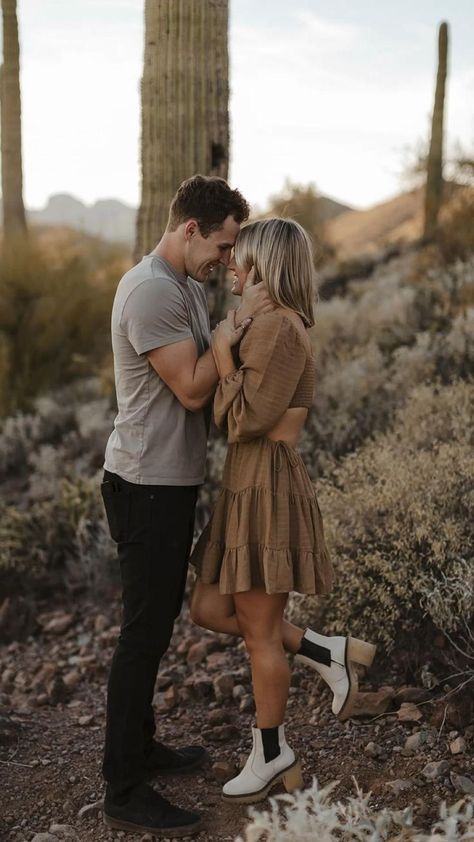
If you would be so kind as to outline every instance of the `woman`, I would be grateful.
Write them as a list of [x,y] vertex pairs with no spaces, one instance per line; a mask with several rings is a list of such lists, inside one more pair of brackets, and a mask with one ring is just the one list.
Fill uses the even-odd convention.
[[349,715],[357,684],[353,661],[370,665],[376,648],[353,638],[325,637],[308,629],[304,632],[283,620],[289,591],[320,595],[330,590],[333,576],[315,491],[295,446],[313,400],[315,364],[307,329],[314,325],[313,265],[310,240],[299,224],[291,220],[271,219],[251,223],[242,229],[236,243],[233,267],[240,289],[246,283],[263,281],[276,309],[255,318],[244,337],[239,348],[240,368],[236,368],[231,350],[236,336],[232,312],[213,334],[213,351],[220,378],[214,402],[215,423],[227,431],[229,444],[220,494],[212,518],[198,541],[191,560],[198,576],[190,610],[194,622],[212,630],[243,636],[250,656],[257,725],[253,730],[253,749],[242,772],[223,786],[225,799],[248,803],[260,800],[281,780],[288,791],[302,785],[300,763],[286,742],[283,725],[290,679],[284,648],[316,668],[334,691],[333,710],[343,719]]

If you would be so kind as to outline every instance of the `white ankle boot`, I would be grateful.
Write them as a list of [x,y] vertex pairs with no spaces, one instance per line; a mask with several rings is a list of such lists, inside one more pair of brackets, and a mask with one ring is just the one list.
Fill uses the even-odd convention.
[[240,803],[253,803],[264,799],[272,788],[278,783],[283,782],[287,793],[303,786],[300,763],[293,751],[286,743],[283,724],[277,728],[263,730],[252,727],[253,743],[253,748],[245,765],[240,774],[226,783],[223,788],[222,793],[223,799]]
[[372,644],[350,637],[335,636],[331,637],[322,635],[307,628],[303,636],[301,651],[295,656],[297,661],[307,664],[317,671],[333,692],[332,712],[341,720],[345,720],[350,716],[354,706],[355,697],[358,690],[358,676],[353,664],[358,663],[369,667],[375,655],[376,647]]

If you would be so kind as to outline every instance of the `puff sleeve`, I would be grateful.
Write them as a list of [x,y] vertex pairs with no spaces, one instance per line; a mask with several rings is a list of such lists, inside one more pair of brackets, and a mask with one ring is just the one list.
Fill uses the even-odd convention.
[[269,432],[289,406],[305,366],[307,352],[298,330],[291,320],[277,311],[256,317],[240,344],[240,368],[220,381],[214,398],[214,416],[217,426],[227,430],[229,443],[247,441]]

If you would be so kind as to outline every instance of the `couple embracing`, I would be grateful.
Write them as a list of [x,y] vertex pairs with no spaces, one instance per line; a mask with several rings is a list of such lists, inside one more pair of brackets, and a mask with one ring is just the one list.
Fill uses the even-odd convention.
[[[321,595],[331,589],[332,572],[315,492],[295,445],[314,399],[315,363],[307,330],[314,325],[314,275],[311,244],[302,227],[290,219],[268,219],[243,225],[249,216],[248,202],[222,179],[197,175],[182,184],[172,201],[167,229],[155,249],[120,280],[112,310],[112,338],[118,413],[106,450],[102,493],[112,538],[116,541],[121,572],[123,609],[121,629],[109,675],[105,750],[103,772],[107,783],[103,816],[110,827],[174,838],[199,832],[200,816],[170,803],[145,781],[154,776],[188,773],[202,766],[208,754],[201,746],[168,747],[156,739],[152,702],[159,664],[170,643],[174,621],[180,612],[193,536],[195,505],[199,486],[203,483],[209,422],[213,409],[215,424],[226,432],[229,443],[220,492],[214,511],[190,558],[196,574],[190,617],[201,627],[243,638],[249,655],[256,711],[252,751],[241,773],[223,786],[224,799],[248,804],[262,799],[280,781],[288,791],[302,786],[300,763],[285,738],[284,723],[290,680],[287,651],[318,672],[333,690],[333,712],[342,719],[349,717],[358,683],[354,663],[371,664],[375,647],[350,637],[330,637],[292,625],[283,618],[289,591]],[[234,290],[242,301],[211,334],[203,282],[219,263],[234,271]]]

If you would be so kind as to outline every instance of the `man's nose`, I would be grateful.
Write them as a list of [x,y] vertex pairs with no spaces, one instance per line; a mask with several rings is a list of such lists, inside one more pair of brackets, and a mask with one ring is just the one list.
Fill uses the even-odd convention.
[[230,259],[230,255],[222,255],[219,260],[220,263],[227,267],[229,267]]

